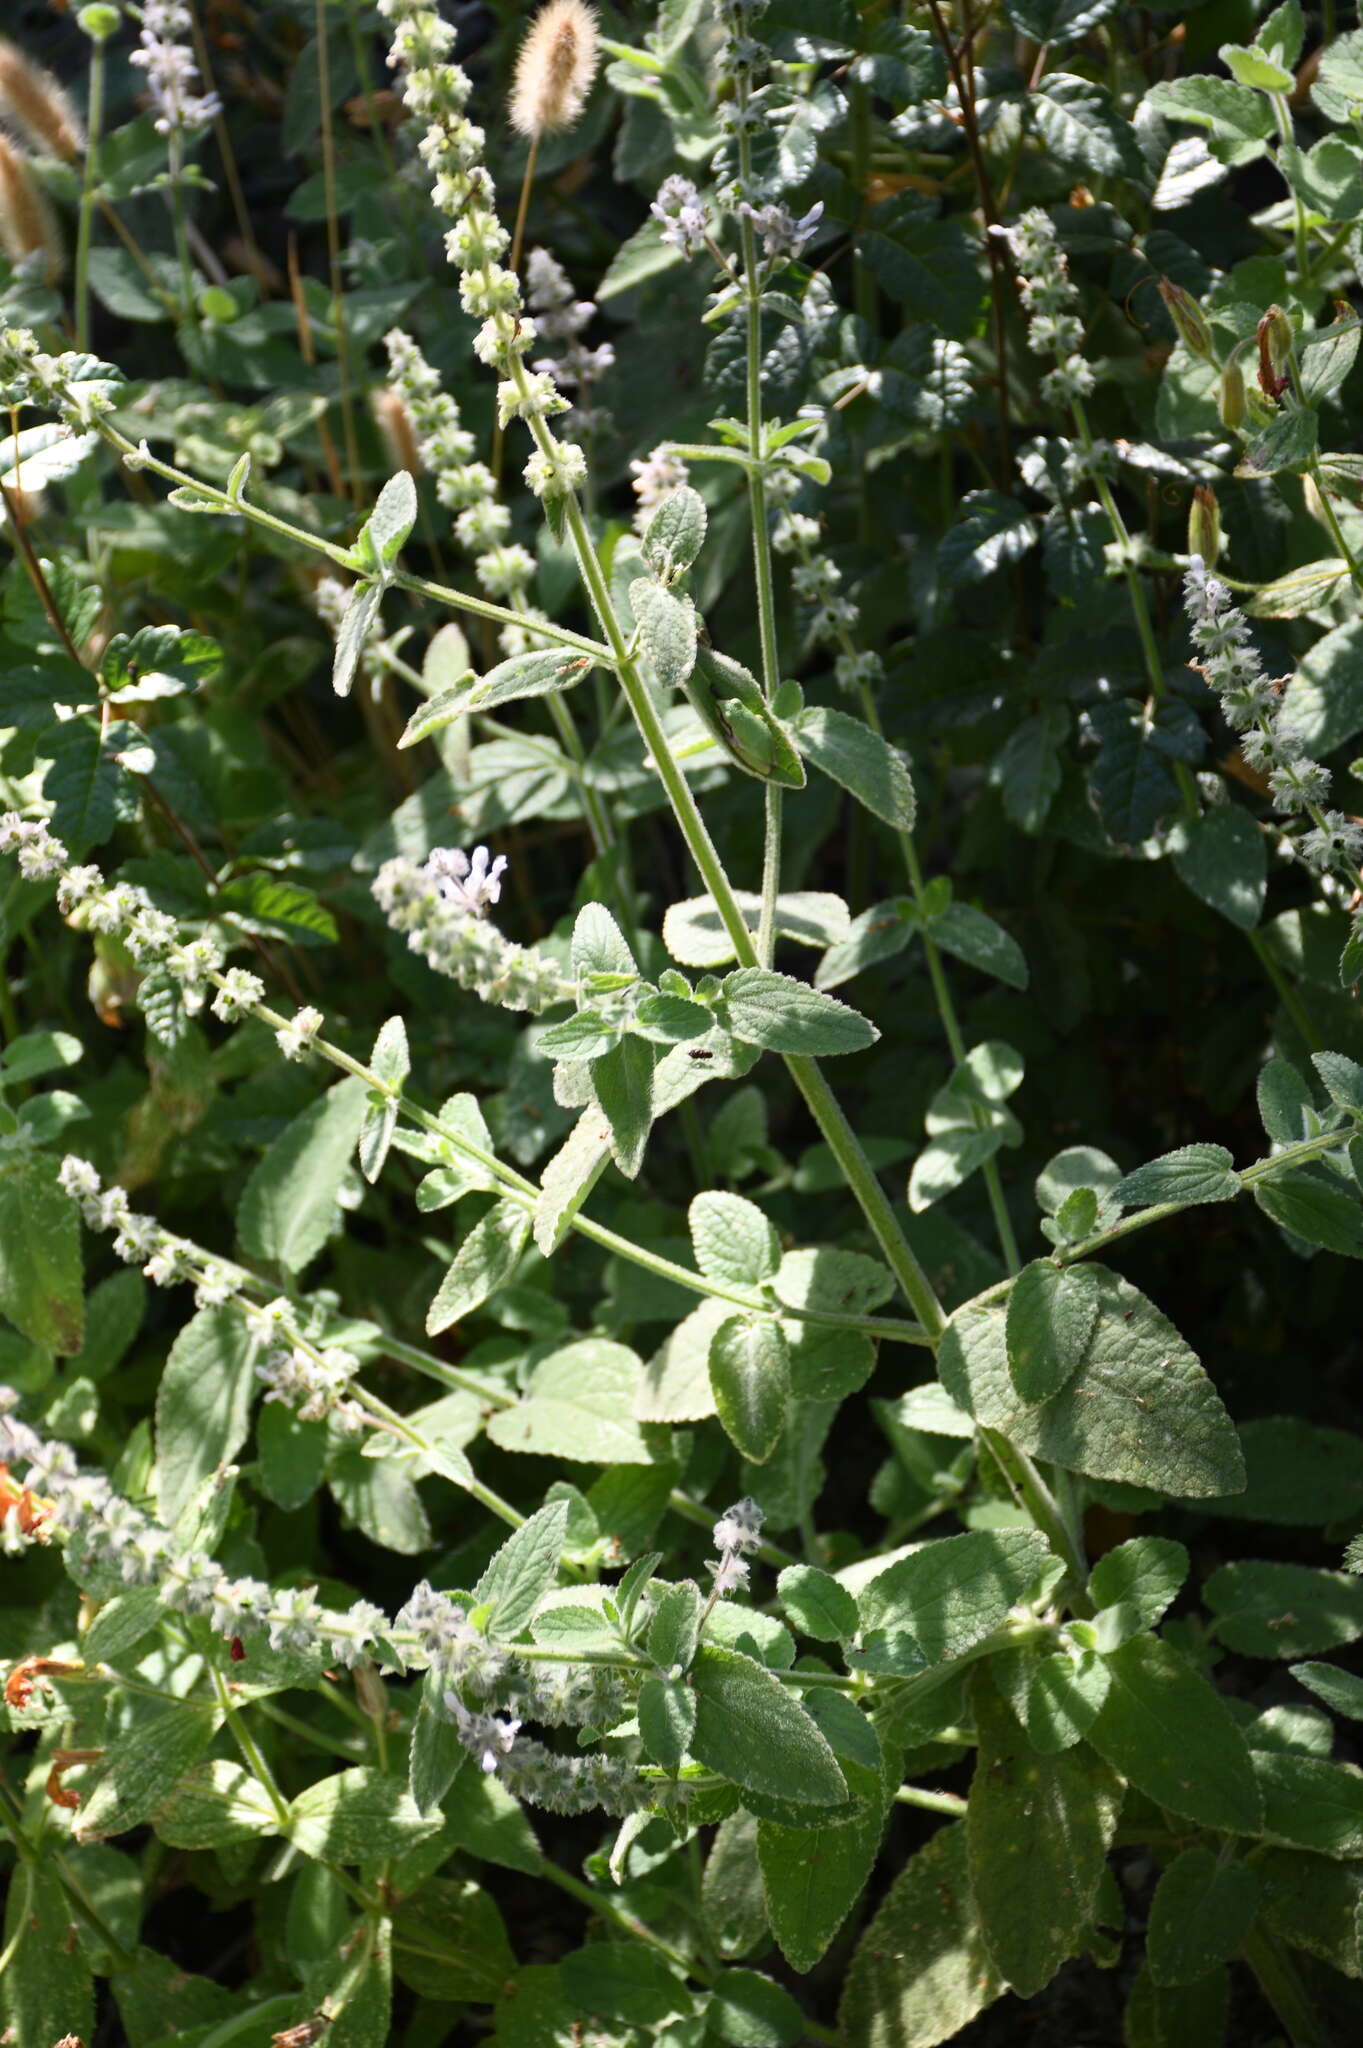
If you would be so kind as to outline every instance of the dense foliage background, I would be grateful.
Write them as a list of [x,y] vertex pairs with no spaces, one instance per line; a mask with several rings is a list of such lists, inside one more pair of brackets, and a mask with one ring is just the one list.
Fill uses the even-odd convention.
[[[744,1025],[735,957],[610,665],[524,684],[535,616],[600,649],[561,495],[527,489],[522,421],[500,428],[410,110],[379,11],[360,0],[202,0],[179,37],[221,110],[157,133],[135,10],[14,3],[0,54],[4,557],[0,564],[0,802],[264,985],[196,1011],[159,938],[56,895],[57,870],[0,860],[0,1375],[13,1391],[4,1517],[6,2017],[19,2048],[56,2042],[640,2044],[1325,2043],[1359,2026],[1363,1584],[1340,1569],[1363,1514],[1356,1261],[1363,1253],[1357,822],[1363,774],[1363,385],[1354,371],[1363,206],[1363,35],[1325,9],[1073,0],[603,4],[604,59],[579,119],[537,141],[524,235],[540,341],[576,409],[556,429],[589,458],[580,514],[728,880],[756,910],[783,776],[777,969],[848,1003],[879,1035],[780,990]],[[396,1615],[425,1580],[498,1636],[508,1530],[545,1508],[543,1573],[500,1629],[527,1690],[490,1701],[543,1723],[553,1655],[581,1688],[553,1754],[616,1758],[623,1804],[558,1813],[493,1753],[466,1758],[440,1684],[373,1630],[351,1660],[321,1654],[301,1588]],[[479,844],[506,863],[491,923],[530,955],[540,997],[517,1008],[446,932],[416,951],[373,893],[382,866]],[[23,1424],[229,1574],[299,1596],[300,1632],[250,1630],[166,1593],[166,1553],[26,1451]],[[506,115],[525,10],[445,0],[505,226],[513,225],[528,149]],[[1245,714],[1189,626],[1182,577],[1203,556],[1275,687]],[[801,1076],[802,1030],[821,1055],[926,1290],[911,1296]],[[688,1578],[709,1594],[710,1525],[747,1499],[764,1517],[747,1589],[706,1606],[696,1725]],[[911,1544],[979,1539],[963,1579],[859,1599]],[[330,1393],[288,1378],[240,1304],[277,1302],[308,1356],[343,1353]],[[762,1735],[773,1776],[740,1752],[768,1694],[714,1704],[725,1652],[791,1705]],[[687,475],[704,502],[661,569],[646,518]],[[363,1076],[345,1081],[276,1034],[303,1007]],[[579,1118],[597,1118],[532,1239],[525,1206]],[[753,709],[709,646],[768,683],[768,619],[787,690]],[[639,1674],[700,1744],[669,1764]],[[407,470],[416,496],[355,545],[385,481]],[[392,329],[411,337],[456,410],[422,423],[430,393]],[[1001,1308],[1019,1266],[1035,1277],[1032,1338]],[[505,531],[465,476],[471,458],[504,478]],[[1308,753],[1334,773],[1330,794],[1281,774]],[[58,1170],[67,1153],[91,1161],[112,1202]],[[34,376],[17,329],[68,368]],[[1034,1664],[1065,1696],[1043,1728]],[[693,202],[709,237],[667,231]],[[1234,1175],[1296,1144],[1286,1170]]]

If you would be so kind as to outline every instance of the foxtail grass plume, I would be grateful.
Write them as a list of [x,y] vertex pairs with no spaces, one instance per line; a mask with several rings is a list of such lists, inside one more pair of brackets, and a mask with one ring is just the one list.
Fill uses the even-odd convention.
[[33,151],[70,161],[85,147],[83,125],[71,99],[53,77],[6,38],[0,37],[0,114],[20,132]]
[[599,45],[595,12],[584,0],[548,0],[530,27],[518,55],[509,113],[515,130],[531,139],[570,128],[581,115],[598,65]]
[[59,278],[64,267],[64,250],[56,218],[25,156],[0,133],[0,246],[11,262],[18,263],[40,251],[45,256],[44,275],[49,284]]

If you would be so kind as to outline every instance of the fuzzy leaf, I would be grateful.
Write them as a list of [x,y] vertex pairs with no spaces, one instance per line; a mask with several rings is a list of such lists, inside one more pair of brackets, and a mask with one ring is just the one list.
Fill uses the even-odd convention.
[[712,1644],[701,1644],[692,1667],[692,1682],[698,1708],[691,1748],[698,1761],[742,1790],[768,1794],[798,1804],[828,1804],[846,1799],[847,1784],[828,1741],[793,1692],[748,1655]]

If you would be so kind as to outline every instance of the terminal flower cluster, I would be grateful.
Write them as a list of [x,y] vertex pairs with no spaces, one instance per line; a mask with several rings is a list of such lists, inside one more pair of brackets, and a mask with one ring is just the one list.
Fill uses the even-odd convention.
[[1201,557],[1193,556],[1184,579],[1185,608],[1199,660],[1194,664],[1219,697],[1224,715],[1240,737],[1241,752],[1248,766],[1265,774],[1274,808],[1286,817],[1299,812],[1311,820],[1310,828],[1292,842],[1302,861],[1319,872],[1337,871],[1354,890],[1363,856],[1363,825],[1337,810],[1324,808],[1332,784],[1329,770],[1308,755],[1305,741],[1282,711],[1281,684],[1267,677],[1243,612],[1233,605],[1228,587],[1209,573]]
[[461,849],[435,849],[423,864],[401,855],[384,862],[372,883],[372,893],[390,926],[406,936],[409,947],[435,969],[487,1001],[510,1009],[537,1011],[556,1001],[570,999],[575,991],[552,960],[535,948],[518,946],[504,937],[482,914],[487,905],[498,900],[504,857],[488,863],[486,848],[476,848],[471,860]]

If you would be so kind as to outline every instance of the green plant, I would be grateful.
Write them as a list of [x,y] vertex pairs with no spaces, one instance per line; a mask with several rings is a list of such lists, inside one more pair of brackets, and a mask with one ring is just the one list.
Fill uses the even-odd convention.
[[[9,980],[0,996],[0,1531],[22,1563],[6,1615],[7,2018],[20,2048],[115,2025],[132,2043],[478,2038],[513,2048],[576,2039],[934,2048],[1004,1996],[1088,1999],[1085,2038],[1166,2043],[1233,2037],[1325,2042],[1357,2012],[1363,1785],[1347,1749],[1361,1681],[1321,1656],[1363,1639],[1363,1439],[1317,1419],[1353,1364],[1345,1260],[1363,1256],[1363,920],[1358,909],[1358,462],[1352,222],[1363,194],[1363,38],[1324,20],[1309,102],[1295,92],[1309,25],[1293,0],[1174,78],[1132,10],[1009,2],[999,12],[669,0],[644,27],[555,0],[516,76],[516,140],[473,125],[517,53],[495,36],[478,86],[454,61],[455,30],[417,0],[278,9],[299,51],[280,138],[319,166],[287,200],[327,277],[276,278],[195,15],[159,0],[137,17],[153,113],[121,123],[118,19],[88,8],[89,139],[31,172],[77,225],[72,330],[36,255],[4,285],[0,388],[9,409],[0,699]],[[248,1924],[250,1964],[225,1965],[142,1924],[167,1881]],[[194,216],[220,204],[194,153],[211,127],[241,251],[229,273]],[[526,1960],[523,1881],[571,1917],[548,1962]],[[415,149],[386,130],[373,67],[380,16]],[[1232,195],[1262,158],[1286,187],[1250,225]],[[1320,1369],[1285,1405],[1279,1352],[1290,1342]],[[1218,1383],[1234,1376],[1262,1412],[1236,1425]],[[492,164],[520,183],[514,231],[499,211]],[[1210,1371],[1155,1297],[1217,1344]],[[613,173],[576,198],[613,123]],[[435,216],[457,284],[429,274]]]

